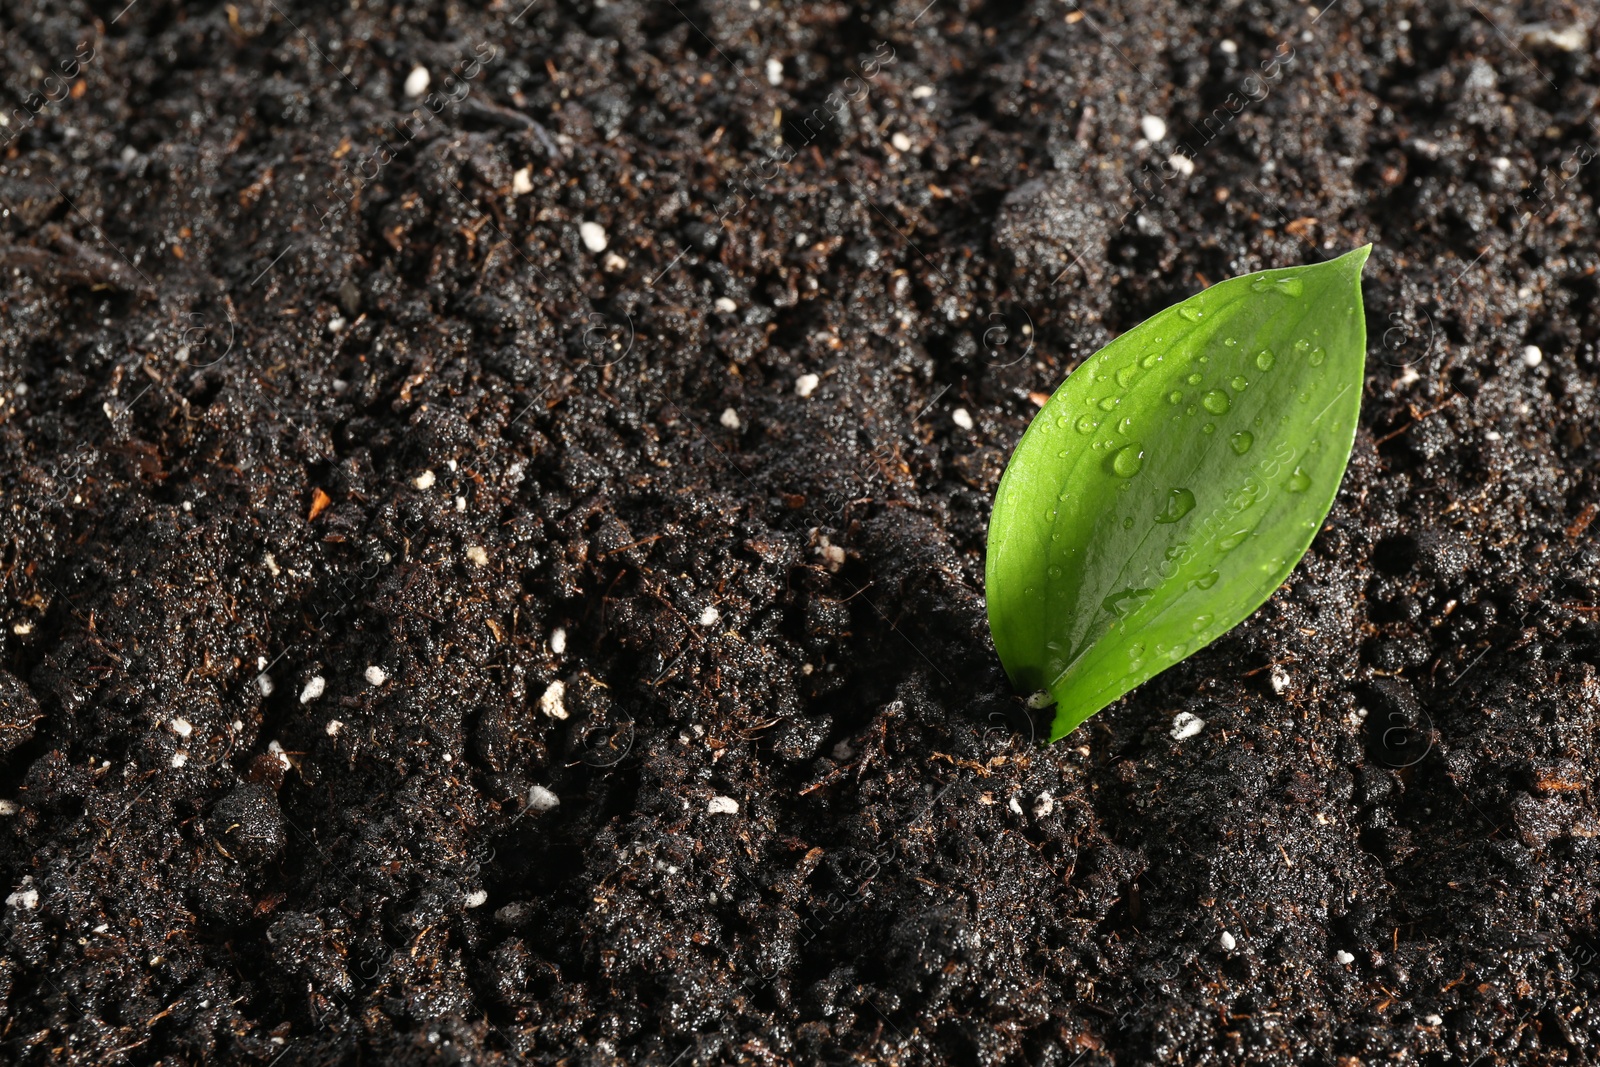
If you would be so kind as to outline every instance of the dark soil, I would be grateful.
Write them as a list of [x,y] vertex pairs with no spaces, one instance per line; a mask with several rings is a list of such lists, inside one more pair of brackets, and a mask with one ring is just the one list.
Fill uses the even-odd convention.
[[[707,0],[442,4],[13,0],[0,13],[0,214],[0,893],[0,1059],[7,1063],[960,1064],[1587,1064],[1600,1057],[1600,752],[1600,526],[1598,13],[1578,2],[1340,4],[911,0],[885,6]],[[1368,240],[1369,377],[1350,474],[1313,551],[1255,618],[1045,748],[988,641],[981,577],[987,509],[1005,459],[1041,399],[1083,357],[1148,314],[1224,276],[1327,258]],[[1205,728],[1175,741],[1172,719],[1186,710]],[[405,95],[419,64],[434,95]]]

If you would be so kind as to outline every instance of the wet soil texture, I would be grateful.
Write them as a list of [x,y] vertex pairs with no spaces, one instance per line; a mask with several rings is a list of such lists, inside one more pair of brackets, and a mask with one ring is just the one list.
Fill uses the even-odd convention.
[[[1597,1054],[1600,489],[1597,10],[1579,2],[1102,2],[596,0],[430,4],[14,0],[0,18],[0,802],[0,1061],[21,1064],[1388,1064],[1587,1064]],[[1351,471],[1311,554],[1252,620],[1046,748],[988,641],[981,582],[986,513],[1006,457],[1045,395],[1084,357],[1149,314],[1225,276],[1325,259],[1367,241],[1368,377]]]

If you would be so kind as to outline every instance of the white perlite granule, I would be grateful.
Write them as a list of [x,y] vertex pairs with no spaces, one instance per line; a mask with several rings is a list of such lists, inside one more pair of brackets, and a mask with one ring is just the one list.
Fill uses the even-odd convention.
[[564,706],[565,686],[564,682],[559,679],[551,682],[539,699],[539,709],[547,716],[554,719],[563,720],[568,719],[568,713]]
[[598,253],[606,249],[608,242],[608,236],[605,230],[600,224],[587,220],[579,225],[580,236],[586,248],[591,252]]
[[1171,738],[1176,741],[1183,741],[1200,733],[1205,725],[1205,721],[1191,712],[1184,711],[1178,713],[1173,719],[1170,731]]

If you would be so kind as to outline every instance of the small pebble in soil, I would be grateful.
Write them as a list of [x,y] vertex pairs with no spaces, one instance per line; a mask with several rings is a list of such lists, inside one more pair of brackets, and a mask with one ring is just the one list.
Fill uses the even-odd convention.
[[5,902],[7,906],[30,910],[37,908],[39,900],[39,893],[33,886],[33,879],[31,875],[23,877],[21,884],[16,891],[7,896]]
[[782,61],[776,58],[767,58],[765,65],[766,77],[770,85],[777,86],[782,83],[784,68]]
[[1009,809],[1015,814],[1019,816],[1023,816],[1023,809],[1018,797],[1012,796],[1008,803]]
[[485,549],[478,545],[468,546],[465,554],[468,560],[474,565],[480,567],[487,566],[489,561],[488,556]]
[[904,132],[897,132],[891,136],[891,144],[898,151],[903,153],[911,150],[913,146],[911,139]]
[[480,907],[486,903],[488,899],[488,894],[486,890],[480,889],[471,892],[466,895],[464,903],[468,909],[472,909]]
[[714,626],[720,619],[720,612],[713,606],[708,606],[701,614],[699,618],[699,624],[703,626]]
[[1046,790],[1040,793],[1033,804],[1032,811],[1035,818],[1042,819],[1053,813],[1055,803],[1053,796]]
[[1206,724],[1202,718],[1187,711],[1178,713],[1174,718],[1170,730],[1170,737],[1176,741],[1183,741],[1200,733]]
[[818,375],[809,373],[800,375],[795,382],[794,390],[796,395],[802,398],[810,398],[821,381]]
[[1280,665],[1274,664],[1269,675],[1270,683],[1275,693],[1281,694],[1290,686],[1290,676]]
[[554,719],[563,720],[568,719],[568,713],[564,706],[565,686],[564,682],[558,679],[550,683],[540,698],[538,704],[540,711],[547,716]]
[[1140,120],[1140,129],[1146,139],[1152,142],[1158,142],[1166,138],[1167,130],[1167,125],[1162,118],[1152,115],[1145,115]]
[[560,803],[559,797],[552,791],[541,785],[532,785],[529,790],[527,800],[528,808],[536,813],[545,813],[558,807]]
[[191,724],[185,719],[181,717],[174,717],[169,724],[172,731],[180,737],[186,739],[191,736],[193,728]]
[[422,471],[413,481],[414,486],[420,490],[426,490],[432,487],[436,481],[436,477],[432,469]]
[[737,412],[734,408],[730,407],[724,410],[721,415],[719,420],[721,425],[726,428],[733,430],[737,430],[741,427],[741,422]]
[[14,800],[4,799],[0,801],[0,816],[7,817],[17,815],[20,811],[20,807]]
[[270,676],[262,672],[256,679],[258,688],[263,696],[269,696],[273,693],[275,686]]
[[721,795],[712,797],[708,805],[708,813],[713,814],[737,814],[739,810],[739,804],[732,798]]
[[326,682],[322,676],[316,675],[307,681],[299,697],[300,704],[306,704],[322,696],[325,690]]
[[532,191],[534,187],[532,180],[532,166],[528,165],[514,172],[512,182],[512,191],[514,196],[523,195]]
[[188,757],[187,751],[179,750],[173,754],[168,764],[174,769],[179,769],[186,765]]
[[385,671],[381,666],[375,665],[370,665],[365,669],[364,677],[369,686],[380,687],[387,681],[387,675]]
[[600,224],[590,221],[581,222],[579,229],[581,239],[588,250],[595,253],[604,251],[608,243],[608,237],[606,231]]
[[414,98],[422,96],[428,89],[430,82],[430,75],[427,69],[419,65],[412,69],[408,75],[404,84],[404,91],[407,96]]
[[1531,369],[1539,366],[1542,361],[1543,355],[1541,348],[1539,346],[1530,344],[1524,347],[1522,351],[1522,360],[1525,366]]
[[1353,963],[1355,959],[1354,955],[1344,950],[1340,950],[1335,953],[1335,959],[1338,964],[1343,965],[1348,965]]
[[1227,952],[1233,952],[1237,945],[1236,940],[1230,931],[1225,930],[1220,934],[1219,943],[1222,949]]
[[551,652],[557,655],[561,655],[565,652],[567,645],[567,634],[564,628],[560,627],[556,627],[551,633],[549,640],[549,645]]
[[727,296],[717,298],[714,302],[714,308],[719,312],[725,314],[731,314],[737,311],[737,303]]
[[328,737],[337,737],[343,729],[345,725],[341,720],[331,719],[325,726],[325,732]]
[[969,412],[964,408],[956,408],[952,413],[952,420],[956,426],[963,430],[969,431],[974,428],[974,422]]

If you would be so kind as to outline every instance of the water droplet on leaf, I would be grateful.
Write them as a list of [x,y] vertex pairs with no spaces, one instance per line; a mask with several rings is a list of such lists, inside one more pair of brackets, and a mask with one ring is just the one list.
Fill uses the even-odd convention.
[[1115,454],[1112,461],[1113,470],[1118,475],[1125,478],[1130,477],[1138,473],[1142,466],[1144,451],[1138,444],[1131,444],[1124,447]]
[[1286,488],[1291,492],[1297,493],[1304,492],[1311,486],[1312,480],[1302,467],[1297,466],[1286,483]]
[[1210,390],[1203,395],[1201,403],[1208,412],[1217,415],[1225,414],[1230,409],[1230,402],[1226,394],[1219,390]]
[[1197,502],[1193,492],[1185,488],[1173,488],[1169,492],[1162,511],[1155,519],[1156,523],[1166,524],[1175,523],[1195,508]]
[[1254,441],[1254,435],[1248,431],[1240,431],[1233,434],[1230,439],[1230,444],[1236,454],[1243,455],[1250,451]]
[[1137,610],[1152,594],[1154,590],[1129,588],[1112,594],[1102,601],[1102,608],[1119,619],[1125,618]]
[[1247,529],[1241,529],[1224,537],[1218,542],[1218,546],[1221,551],[1227,552],[1236,548],[1246,540],[1251,532]]
[[1275,362],[1275,356],[1269,349],[1264,349],[1255,356],[1255,363],[1259,369],[1265,371],[1270,369]]

